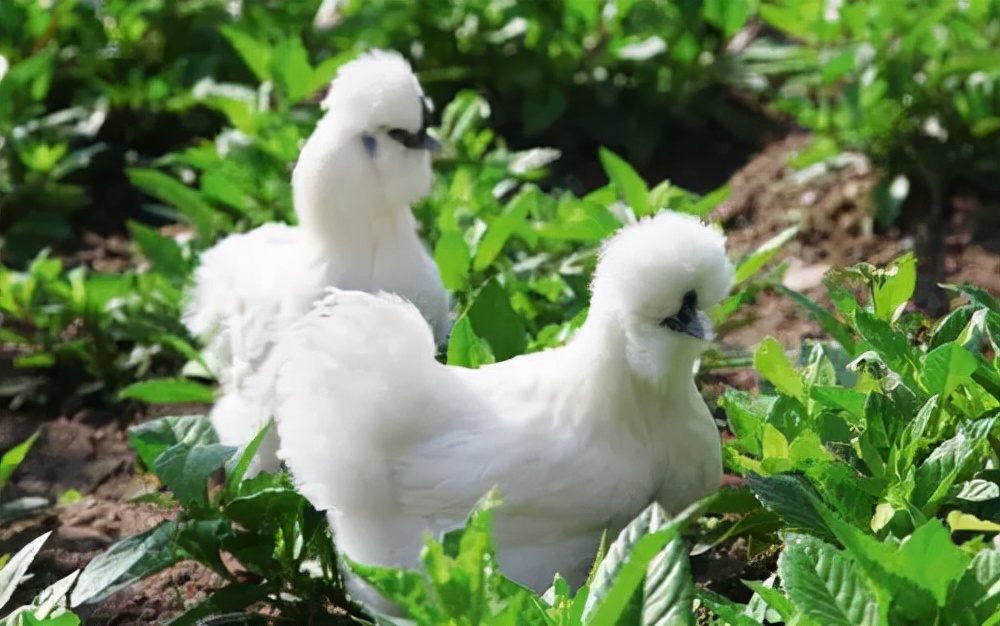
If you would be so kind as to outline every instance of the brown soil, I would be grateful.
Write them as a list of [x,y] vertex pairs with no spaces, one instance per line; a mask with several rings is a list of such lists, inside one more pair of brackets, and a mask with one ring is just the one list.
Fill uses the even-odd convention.
[[[129,415],[108,421],[108,416],[84,412],[47,419],[9,412],[0,414],[0,452],[40,429],[43,434],[2,495],[3,502],[22,496],[41,496],[52,502],[71,489],[84,497],[69,505],[52,504],[0,529],[0,554],[13,552],[44,531],[55,531],[31,570],[37,575],[16,600],[28,600],[37,590],[85,564],[114,541],[146,529],[173,515],[173,511],[128,501],[148,487],[134,472],[134,457],[128,447],[125,427],[152,415]],[[795,134],[772,144],[733,176],[731,197],[714,215],[725,223],[734,257],[741,258],[790,225],[799,225],[799,232],[778,256],[789,264],[783,283],[814,298],[823,297],[820,280],[827,268],[865,261],[882,264],[914,246],[913,237],[901,228],[874,234],[868,193],[878,176],[859,158],[807,178],[785,166],[789,156],[806,147],[809,138]],[[80,611],[85,624],[126,626],[161,622],[195,603],[221,583],[212,573],[186,562]],[[983,203],[973,195],[957,194],[949,199],[950,229],[943,254],[947,282],[970,281],[1000,295],[1000,206]],[[796,348],[803,337],[818,333],[814,323],[790,301],[765,291],[741,315],[741,325],[722,336],[723,344],[747,353],[765,336],[774,335],[788,348]],[[726,594],[746,593],[740,579],[762,579],[771,568],[765,563],[747,562],[745,547],[736,541],[695,560],[699,583]],[[75,260],[100,269],[118,269],[133,260],[121,240],[91,240]],[[709,396],[726,384],[750,390],[759,382],[751,371],[739,371],[705,380]]]

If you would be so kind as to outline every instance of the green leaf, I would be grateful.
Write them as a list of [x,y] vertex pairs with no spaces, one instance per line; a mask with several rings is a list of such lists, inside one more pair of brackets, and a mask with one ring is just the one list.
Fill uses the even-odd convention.
[[130,182],[138,188],[176,208],[182,215],[187,217],[196,227],[200,237],[205,238],[216,232],[217,226],[224,226],[222,214],[209,203],[203,199],[200,193],[165,173],[153,169],[131,168],[126,171]]
[[179,560],[171,548],[172,538],[177,529],[177,522],[167,521],[155,527],[118,542],[92,560],[82,572],[71,595],[71,605],[75,607],[88,602],[97,602],[137,581],[141,580],[174,564]]
[[8,602],[36,556],[52,532],[45,533],[28,543],[15,554],[0,570],[0,610]]
[[233,453],[235,448],[216,443],[201,445],[191,445],[182,443],[169,448],[157,457],[152,466],[154,473],[171,489],[178,501],[187,506],[193,504],[208,505],[207,486],[208,478],[215,472],[224,467],[226,461]]
[[134,221],[128,221],[128,227],[133,241],[137,246],[142,255],[148,259],[157,272],[179,283],[183,279],[187,276],[189,265],[185,259],[181,247],[172,238],[162,235],[155,230]]
[[428,624],[447,623],[446,618],[436,607],[431,595],[432,591],[423,574],[398,568],[376,566],[357,563],[345,556],[340,556],[341,560],[347,564],[351,571],[377,590],[382,596],[394,603],[404,611],[409,619],[418,624]]
[[40,434],[40,431],[36,431],[25,440],[7,450],[0,458],[0,492],[5,487],[13,473],[21,464]]
[[786,229],[762,244],[752,253],[737,265],[733,280],[733,286],[743,283],[754,275],[777,255],[783,247],[798,233],[799,227],[793,226]]
[[907,302],[913,294],[916,284],[916,258],[912,253],[908,252],[892,263],[885,269],[876,273],[872,284],[875,315],[883,321],[890,321],[899,307]]
[[859,419],[863,417],[866,398],[865,394],[838,386],[813,386],[809,388],[809,397],[821,403],[828,408],[846,411],[853,417]]
[[442,233],[435,246],[434,253],[435,261],[439,269],[442,281],[446,289],[453,291],[457,291],[463,288],[467,282],[471,258],[468,244],[465,240],[463,233],[457,230],[448,230]]
[[694,591],[687,545],[681,536],[676,536],[667,545],[648,565],[643,590],[642,622],[643,626],[695,626],[696,620],[692,610]]
[[272,48],[265,42],[258,39],[231,26],[223,25],[219,30],[240,56],[249,69],[253,72],[258,81],[263,82],[269,79],[272,54]]
[[183,378],[164,378],[137,382],[130,385],[121,390],[118,395],[119,399],[133,399],[152,404],[173,403],[200,403],[209,404],[214,401],[214,391],[211,387]]
[[803,399],[804,393],[802,379],[785,356],[782,345],[773,337],[766,337],[761,343],[754,356],[754,366],[762,376],[783,394],[799,399]]
[[911,501],[917,506],[922,508],[938,504],[945,499],[953,484],[973,469],[982,466],[986,461],[985,456],[989,446],[988,437],[995,427],[1000,418],[995,417],[976,421],[961,427],[956,435],[940,444],[916,470],[916,482]]
[[745,0],[706,0],[702,10],[705,20],[722,29],[726,37],[731,37],[744,26],[749,16],[749,2]]
[[[953,618],[956,624],[975,626],[994,622],[1000,607],[1000,550],[983,550],[975,555],[965,573],[956,586],[949,600],[949,608],[946,614]],[[992,617],[994,621],[987,621]]]
[[778,571],[788,596],[805,615],[824,625],[835,626],[876,626],[880,625],[879,610],[875,595],[853,561],[847,556],[828,544],[810,536],[792,533],[783,536],[786,547],[779,558]]
[[236,492],[240,483],[243,479],[261,444],[267,436],[276,437],[275,426],[273,419],[259,430],[252,440],[237,450],[237,453],[231,456],[226,463],[226,489],[231,494]]
[[974,384],[972,374],[979,368],[979,361],[975,356],[957,344],[948,343],[933,350],[925,357],[924,368],[921,374],[922,381],[929,393],[939,395],[944,399],[948,399],[960,384]]
[[488,344],[476,334],[468,317],[462,316],[453,327],[449,339],[447,354],[447,364],[465,367],[477,368],[482,365],[492,363],[496,360]]
[[766,477],[751,473],[747,478],[751,490],[765,508],[775,513],[785,521],[789,530],[799,530],[824,539],[832,540],[834,537],[821,513],[823,506],[804,477],[791,474],[782,474]]
[[996,313],[1000,313],[1000,302],[986,290],[969,283],[959,284],[961,285],[950,284],[942,285],[945,289],[965,295],[970,299],[971,303],[981,307],[984,307]]
[[169,448],[179,444],[196,445],[204,445],[218,443],[216,434],[207,415],[187,415],[183,416],[167,416],[139,424],[129,429],[129,438],[130,444],[146,467],[151,468],[158,457]]
[[912,366],[912,352],[909,341],[905,334],[895,329],[887,322],[859,308],[854,313],[856,329],[863,339],[870,344],[892,369],[901,374],[906,373]]
[[658,207],[653,207],[649,201],[649,189],[644,181],[626,161],[614,153],[602,147],[599,151],[599,157],[605,171],[619,194],[631,208],[637,217],[652,215]]
[[[623,530],[609,547],[607,553],[595,572],[583,612],[583,623],[597,625],[618,623],[642,584],[650,564],[665,547],[679,535],[680,530],[698,516],[708,501],[703,501],[693,505],[668,521],[662,508],[656,503],[652,504]],[[681,602],[688,592],[681,588],[682,582],[677,580],[676,594],[677,602]],[[655,609],[651,607],[650,618],[654,617]],[[675,597],[673,590],[666,595]]]
[[527,346],[526,330],[521,317],[515,312],[510,303],[510,297],[498,277],[493,277],[481,288],[467,311],[467,316],[476,334],[487,342],[492,353],[499,362],[523,353]]
[[952,510],[947,514],[946,521],[951,532],[966,531],[996,533],[1000,532],[1000,524],[993,522],[980,519],[972,514],[964,513],[958,510]]
[[477,271],[482,271],[491,265],[500,253],[509,238],[525,225],[528,214],[538,206],[540,192],[534,187],[530,187],[518,195],[505,206],[501,215],[489,225],[477,249],[472,268]]
[[310,94],[313,71],[308,59],[308,54],[300,39],[296,37],[285,37],[272,49],[270,63],[270,75],[274,77],[275,85],[288,97],[288,104],[294,104],[298,103]]

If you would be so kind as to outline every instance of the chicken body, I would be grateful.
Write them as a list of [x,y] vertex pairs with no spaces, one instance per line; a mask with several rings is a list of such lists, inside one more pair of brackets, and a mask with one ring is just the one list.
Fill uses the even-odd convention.
[[[495,485],[504,504],[494,513],[494,537],[503,573],[542,592],[558,572],[578,586],[589,572],[602,532],[616,533],[653,500],[674,513],[718,488],[722,473],[720,440],[711,415],[694,384],[692,367],[711,331],[696,302],[715,304],[727,293],[732,274],[721,236],[686,216],[666,213],[623,229],[605,248],[594,279],[594,293],[587,321],[568,345],[473,370],[437,364],[431,332],[414,307],[393,295],[335,291],[284,335],[278,346],[280,368],[276,390],[280,452],[301,491],[318,509],[327,511],[340,549],[356,562],[416,567],[425,530],[438,534],[460,526],[477,501]],[[392,610],[365,586],[351,582],[353,592],[375,608]]]

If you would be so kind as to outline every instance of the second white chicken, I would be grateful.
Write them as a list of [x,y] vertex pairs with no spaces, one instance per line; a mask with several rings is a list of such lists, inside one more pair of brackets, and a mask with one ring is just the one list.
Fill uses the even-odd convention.
[[[718,488],[722,473],[720,439],[713,420],[693,381],[693,365],[713,331],[704,309],[717,303],[728,293],[733,275],[722,235],[689,216],[667,212],[623,228],[603,248],[593,280],[591,306],[586,322],[567,345],[471,370],[436,363],[433,336],[416,308],[396,296],[336,290],[285,334],[277,349],[282,364],[275,390],[282,456],[302,493],[319,509],[327,511],[339,548],[358,563],[416,567],[425,530],[437,534],[461,526],[472,507],[494,485],[504,503],[494,514],[494,534],[500,566],[506,575],[541,592],[559,571],[573,586],[583,583],[605,528],[613,535],[653,500],[674,513]],[[378,610],[392,609],[370,590],[349,580],[353,593]]]
[[[380,290],[402,294],[415,304],[434,329],[436,341],[443,341],[450,327],[449,300],[435,264],[419,238],[410,205],[428,193],[432,179],[429,151],[437,144],[427,133],[428,103],[408,63],[396,53],[374,51],[341,67],[323,104],[327,111],[302,149],[292,177],[295,209],[300,225],[268,224],[246,234],[231,235],[203,254],[183,319],[192,333],[209,339],[207,355],[219,379],[222,393],[210,415],[222,443],[239,446],[248,442],[270,418],[274,374],[273,337],[309,310],[329,286],[368,291]],[[249,473],[277,470],[276,436],[268,434]]]

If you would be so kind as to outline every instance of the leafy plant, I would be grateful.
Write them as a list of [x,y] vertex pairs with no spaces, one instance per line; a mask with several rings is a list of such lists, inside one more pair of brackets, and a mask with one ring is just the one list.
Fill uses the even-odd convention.
[[[0,626],[76,626],[81,623],[80,618],[68,610],[68,594],[80,572],[76,571],[53,584],[38,594],[29,605],[18,607],[0,619]],[[25,577],[32,562],[52,532],[48,532],[30,542],[8,559],[0,558],[0,610],[4,609]]]
[[885,180],[876,190],[879,222],[887,226],[897,219],[901,205],[887,194],[892,181],[904,176],[932,191],[931,215],[937,218],[949,187],[962,181],[989,186],[1000,162],[997,138],[1000,131],[1000,71],[994,53],[1000,42],[1000,9],[995,3],[982,0],[960,3],[938,0],[927,2],[896,2],[889,0],[859,3],[840,2],[768,0],[760,5],[760,18],[787,38],[783,41],[760,39],[747,51],[746,66],[766,75],[779,77],[773,106],[843,149],[860,149],[884,170]]
[[[174,625],[194,624],[209,615],[237,611],[261,602],[277,607],[293,623],[309,624],[329,606],[349,607],[336,574],[336,557],[324,516],[313,509],[293,488],[285,474],[262,474],[243,481],[244,474],[266,432],[266,428],[241,451],[219,444],[206,416],[165,417],[133,427],[129,437],[139,459],[170,492],[149,494],[143,498],[184,507],[176,518],[119,542],[90,562],[81,574],[72,592],[72,606],[98,601],[117,591],[183,560],[194,560],[219,575],[227,584],[205,600],[170,622]],[[221,486],[213,486],[210,479],[224,468],[226,477]]]
[[997,347],[1000,336],[1000,311],[994,298],[970,285],[950,287],[969,300],[936,324],[905,307],[916,286],[915,259],[908,254],[883,269],[864,264],[830,274],[824,281],[835,309],[829,312],[794,292],[784,291],[808,310],[835,342],[806,345],[799,368],[790,363],[778,341],[766,339],[757,350],[753,364],[769,385],[758,394],[728,391],[722,400],[735,438],[725,446],[727,466],[750,476],[749,487],[764,508],[749,506],[713,531],[714,541],[749,532],[759,543],[783,546],[778,565],[781,587],[751,586],[757,598],[744,607],[706,593],[702,599],[721,617],[735,623],[762,623],[764,606],[786,623],[896,624],[983,623],[998,610],[997,598],[980,593],[1000,580],[1000,571],[989,564],[1000,557],[984,537],[1000,532],[997,435],[1000,430],[1000,364]]

